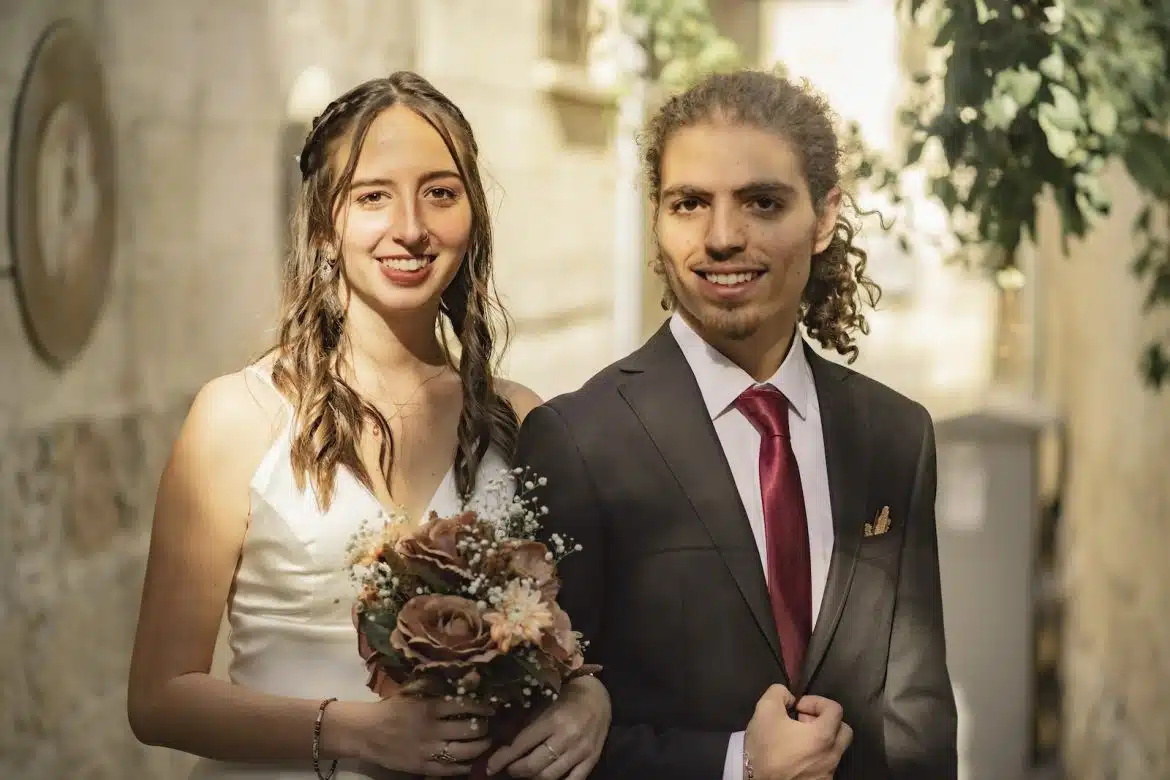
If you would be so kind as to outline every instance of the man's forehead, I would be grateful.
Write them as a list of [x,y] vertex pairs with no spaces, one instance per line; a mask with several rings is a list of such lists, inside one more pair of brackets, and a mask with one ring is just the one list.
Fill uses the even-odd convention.
[[800,181],[800,164],[791,144],[780,136],[746,125],[720,123],[698,125],[681,129],[667,142],[662,159],[661,173],[663,188],[682,185],[736,189],[749,186],[761,181],[778,182],[794,186]]

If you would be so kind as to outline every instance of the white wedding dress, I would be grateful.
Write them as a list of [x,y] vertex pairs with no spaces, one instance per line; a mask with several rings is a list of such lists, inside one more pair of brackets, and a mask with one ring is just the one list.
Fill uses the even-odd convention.
[[[310,486],[303,491],[296,487],[290,461],[291,426],[287,424],[260,464],[251,482],[251,515],[228,609],[231,682],[270,694],[308,699],[375,700],[366,685],[368,673],[359,655],[350,612],[356,593],[346,566],[348,543],[364,522],[375,519],[383,508],[377,498],[348,471],[339,469],[331,507],[323,513]],[[227,763],[200,758],[190,780],[316,780],[310,761],[269,764]],[[453,470],[448,470],[423,516],[433,511],[442,516],[456,513],[464,507],[456,491]],[[491,447],[479,467],[476,494],[469,503],[496,498],[484,495],[482,488],[508,466],[497,450]],[[382,768],[342,762],[333,780],[403,777]],[[276,392],[268,374],[255,365],[247,369]],[[326,775],[331,762],[324,762],[322,769]]]

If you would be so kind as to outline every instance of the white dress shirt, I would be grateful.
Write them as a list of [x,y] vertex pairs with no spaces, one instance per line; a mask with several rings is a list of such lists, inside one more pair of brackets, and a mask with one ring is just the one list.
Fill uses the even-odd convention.
[[[679,313],[671,316],[669,327],[693,373],[728,463],[754,535],[764,574],[768,577],[766,543],[759,469],[760,436],[754,425],[733,405],[739,395],[757,384],[751,376],[704,341]],[[791,442],[799,469],[808,527],[811,569],[812,615],[815,626],[824,593],[834,541],[834,533],[820,407],[810,366],[798,335],[779,369],[765,384],[771,384],[788,399]],[[744,731],[731,736],[724,771],[723,780],[742,780]]]

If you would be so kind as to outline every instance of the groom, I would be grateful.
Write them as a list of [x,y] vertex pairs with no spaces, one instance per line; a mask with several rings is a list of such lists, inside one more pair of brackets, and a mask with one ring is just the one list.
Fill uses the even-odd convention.
[[613,727],[594,777],[609,780],[845,780],[947,780],[956,777],[956,713],[946,664],[935,521],[936,464],[932,421],[924,407],[812,351],[797,327],[824,346],[855,357],[854,333],[867,331],[860,303],[873,292],[838,189],[839,150],[828,105],[807,89],[763,72],[714,76],[668,102],[648,124],[644,154],[669,320],[641,349],[527,416],[520,434],[518,462],[547,478],[548,529],[583,546],[562,563],[562,604],[586,639],[613,699]]

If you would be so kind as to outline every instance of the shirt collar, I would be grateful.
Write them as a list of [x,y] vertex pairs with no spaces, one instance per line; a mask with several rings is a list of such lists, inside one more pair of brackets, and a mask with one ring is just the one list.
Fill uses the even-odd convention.
[[[692,371],[711,419],[716,419],[731,407],[740,394],[757,384],[750,375],[707,343],[677,311],[671,316],[669,327]],[[803,341],[798,335],[792,342],[788,353],[776,373],[763,384],[770,384],[786,396],[791,407],[801,419],[805,419],[812,385],[812,374],[803,347]]]

